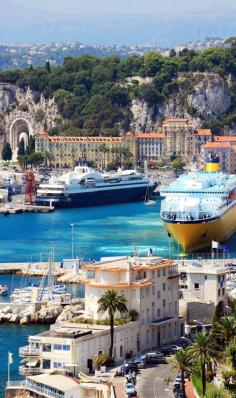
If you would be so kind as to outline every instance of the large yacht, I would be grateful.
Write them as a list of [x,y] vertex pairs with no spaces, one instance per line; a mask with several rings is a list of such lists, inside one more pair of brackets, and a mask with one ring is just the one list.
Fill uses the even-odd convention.
[[168,186],[162,189],[160,193],[163,198],[161,205],[161,218],[169,235],[188,252],[195,251],[211,245],[212,241],[219,242],[223,242],[233,234],[236,229],[236,176],[227,174],[220,172],[220,168],[218,158],[211,158],[206,166],[206,172],[194,170],[187,174],[183,174]]
[[53,177],[45,184],[40,184],[36,197],[36,205],[48,205],[61,208],[93,206],[129,202],[133,201],[144,200],[147,194],[151,193],[155,187],[153,181],[144,174],[136,172],[135,170],[120,170],[114,173],[102,174],[86,166],[77,166],[74,170],[66,173],[57,178]]

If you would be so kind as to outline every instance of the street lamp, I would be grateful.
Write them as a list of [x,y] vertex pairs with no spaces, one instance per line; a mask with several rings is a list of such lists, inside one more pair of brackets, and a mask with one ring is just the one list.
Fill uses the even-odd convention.
[[74,224],[70,224],[71,228],[71,258],[74,259]]

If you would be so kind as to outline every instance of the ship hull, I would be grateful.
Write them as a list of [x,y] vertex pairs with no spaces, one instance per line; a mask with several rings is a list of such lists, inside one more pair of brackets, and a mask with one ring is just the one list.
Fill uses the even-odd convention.
[[84,193],[78,193],[68,194],[68,196],[64,196],[59,198],[51,196],[52,197],[48,197],[36,196],[36,205],[49,206],[50,204],[54,207],[59,208],[68,208],[96,206],[124,203],[145,200],[147,188],[146,186],[143,187],[136,187],[127,189],[120,189],[93,191],[88,192]]
[[213,219],[208,221],[203,220],[197,221],[177,222],[162,220],[168,233],[177,243],[181,245],[183,249],[187,252],[197,251],[197,250],[211,246],[212,241],[214,241],[222,243],[230,237],[236,230],[236,204],[228,208],[224,213]]

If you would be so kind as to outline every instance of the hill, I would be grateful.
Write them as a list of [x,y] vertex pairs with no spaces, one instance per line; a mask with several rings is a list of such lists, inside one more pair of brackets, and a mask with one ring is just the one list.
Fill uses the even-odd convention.
[[47,98],[54,97],[59,111],[63,119],[58,121],[58,125],[51,130],[51,134],[84,135],[118,135],[130,129],[134,131],[149,131],[157,128],[163,116],[192,116],[196,124],[205,127],[210,127],[215,131],[219,132],[224,128],[234,128],[236,121],[236,47],[232,46],[228,48],[216,48],[197,53],[184,49],[177,58],[174,52],[166,59],[158,53],[149,53],[142,56],[131,56],[125,59],[120,59],[116,57],[98,58],[90,56],[83,56],[76,58],[66,58],[62,66],[51,68],[49,64],[41,68],[0,72],[0,82],[10,83],[26,90],[28,86],[34,91],[41,93]]

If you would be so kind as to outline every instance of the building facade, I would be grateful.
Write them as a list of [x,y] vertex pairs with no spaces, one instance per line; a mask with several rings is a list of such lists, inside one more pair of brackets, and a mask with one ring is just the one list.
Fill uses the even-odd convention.
[[[163,345],[176,340],[184,333],[184,320],[179,318],[179,311],[178,300],[179,294],[177,265],[171,260],[164,260],[159,257],[125,257],[119,259],[109,260],[83,266],[86,277],[84,281],[85,287],[85,312],[84,316],[96,322],[92,323],[65,323],[61,325],[55,324],[51,329],[36,336],[29,336],[29,345],[20,349],[20,355],[26,358],[29,357],[29,363],[20,367],[20,372],[25,375],[35,373],[48,373],[58,369],[68,369],[72,371],[87,371],[94,368],[94,357],[100,353],[108,354],[110,341],[110,333],[109,326],[101,324],[101,320],[107,317],[107,314],[98,314],[98,299],[109,289],[115,289],[127,299],[128,312],[135,310],[137,317],[135,321],[116,326],[114,332],[114,341],[113,356],[116,361],[124,360],[129,353],[139,353],[146,350],[155,349]],[[120,318],[121,314],[115,314],[115,318]],[[33,362],[31,357],[36,358]]]
[[227,303],[226,280],[227,270],[225,267],[225,260],[219,260],[213,259],[211,260],[187,260],[181,261],[179,265],[180,285],[180,312],[190,323],[196,320],[203,323],[212,323],[216,310],[220,311],[221,315],[225,315],[225,310]]
[[206,164],[210,162],[208,161],[212,158],[218,157],[222,172],[235,173],[236,171],[236,146],[231,144],[230,142],[221,142],[215,141],[217,142],[212,142],[201,146],[201,159],[204,171],[206,166]]
[[139,133],[135,135],[136,141],[136,152],[137,160],[138,164],[143,165],[146,160],[149,166],[153,163],[157,164],[157,162],[162,160],[163,156],[163,134],[161,133],[157,133],[153,132],[155,133]]
[[194,132],[193,123],[192,119],[186,118],[166,118],[163,122],[162,127],[162,131],[164,138],[164,155],[166,159],[170,159],[172,155],[183,158],[185,160],[189,160],[189,157],[193,156],[193,145],[192,141]]
[[59,136],[49,136],[46,132],[42,132],[36,136],[35,148],[36,152],[49,153],[51,157],[50,163],[55,167],[68,167],[72,168],[79,161],[91,161],[98,168],[102,170],[106,168],[108,164],[117,161],[122,165],[122,163],[134,162],[136,157],[136,153],[135,138],[133,134],[129,132],[124,136],[120,137],[87,137],[83,136],[79,137]]
[[202,145],[209,143],[212,139],[212,133],[210,129],[196,129],[195,131],[194,129],[192,140],[193,154],[195,158],[195,160],[198,160],[201,153],[201,149]]

